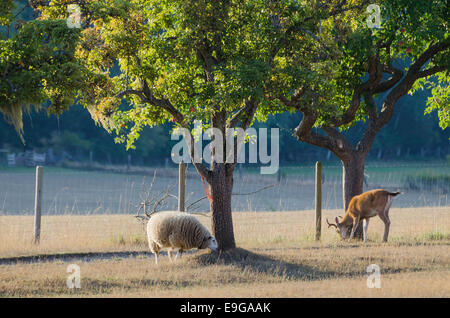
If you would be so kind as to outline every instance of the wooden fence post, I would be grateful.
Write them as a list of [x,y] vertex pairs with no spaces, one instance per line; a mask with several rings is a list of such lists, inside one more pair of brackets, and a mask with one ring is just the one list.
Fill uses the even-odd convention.
[[179,165],[179,177],[178,198],[178,211],[184,212],[185,210],[185,198],[186,178],[186,167],[187,169],[186,163],[180,162]]
[[315,179],[315,209],[316,229],[315,238],[317,241],[320,240],[321,234],[321,225],[322,203],[322,166],[321,162],[316,162]]
[[35,191],[34,224],[34,242],[35,244],[39,244],[40,240],[41,220],[42,200],[43,182],[43,178],[44,168],[41,166],[36,166],[36,186]]
[[131,166],[131,154],[128,154],[127,157],[127,172],[130,170]]

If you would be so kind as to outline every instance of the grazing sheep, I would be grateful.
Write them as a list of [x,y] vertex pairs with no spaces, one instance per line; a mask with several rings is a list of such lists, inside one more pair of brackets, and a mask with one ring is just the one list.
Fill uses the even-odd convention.
[[175,260],[183,251],[195,248],[202,249],[209,248],[212,250],[216,250],[218,246],[215,238],[210,233],[206,227],[194,216],[184,212],[167,211],[152,214],[147,225],[147,232],[150,251],[155,254],[155,261],[158,262],[158,255],[160,250],[164,248],[169,248],[169,257],[172,262],[172,254],[174,250],[178,250]]

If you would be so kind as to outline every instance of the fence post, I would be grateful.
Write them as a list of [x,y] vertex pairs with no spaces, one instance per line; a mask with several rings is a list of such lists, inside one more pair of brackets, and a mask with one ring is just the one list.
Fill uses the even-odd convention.
[[184,212],[185,210],[185,198],[186,178],[186,163],[180,162],[179,165],[179,177],[178,198],[178,211],[180,211]]
[[34,224],[34,242],[35,244],[39,244],[40,238],[41,218],[42,200],[43,182],[43,178],[44,168],[41,166],[36,166],[36,186],[35,191]]
[[321,232],[321,225],[322,203],[322,165],[320,161],[316,162],[315,179],[315,209],[316,229],[315,238],[317,241],[320,240]]
[[127,157],[127,171],[129,171],[131,166],[131,154],[128,154]]

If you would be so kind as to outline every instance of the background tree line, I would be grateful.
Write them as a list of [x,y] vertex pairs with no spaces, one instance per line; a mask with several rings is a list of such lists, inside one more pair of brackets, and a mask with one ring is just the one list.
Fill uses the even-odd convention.
[[[124,144],[115,144],[113,135],[109,134],[101,127],[95,125],[87,111],[80,106],[74,106],[60,116],[49,115],[44,111],[33,111],[29,114],[24,116],[24,138],[27,143],[23,144],[13,127],[0,117],[0,147],[14,151],[35,150],[39,152],[44,152],[51,147],[57,155],[64,151],[72,155],[75,160],[84,161],[89,160],[89,151],[93,152],[94,160],[101,163],[123,164],[127,162],[127,155],[132,154],[132,164],[143,165],[162,165],[169,156],[171,147],[175,143],[169,139],[173,124],[164,124],[153,128],[145,127],[135,149],[126,150]],[[430,92],[424,91],[401,99],[393,119],[379,134],[376,139],[369,156],[369,160],[399,160],[444,159],[449,153],[449,132],[439,127],[436,112],[424,116],[425,102]],[[336,157],[328,155],[328,151],[305,143],[299,143],[291,130],[300,120],[302,116],[299,112],[294,115],[286,114],[272,115],[266,123],[257,122],[254,127],[280,127],[280,162],[284,164],[297,164],[304,162],[308,164],[318,159],[336,161]],[[364,124],[354,126],[345,134],[351,141]]]

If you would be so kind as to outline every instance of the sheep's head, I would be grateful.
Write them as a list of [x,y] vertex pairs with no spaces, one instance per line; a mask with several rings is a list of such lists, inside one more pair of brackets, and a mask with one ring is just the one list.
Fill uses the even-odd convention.
[[217,250],[218,246],[216,239],[212,236],[209,236],[204,239],[202,243],[199,247],[199,249],[204,249],[208,248],[212,250],[213,251]]

